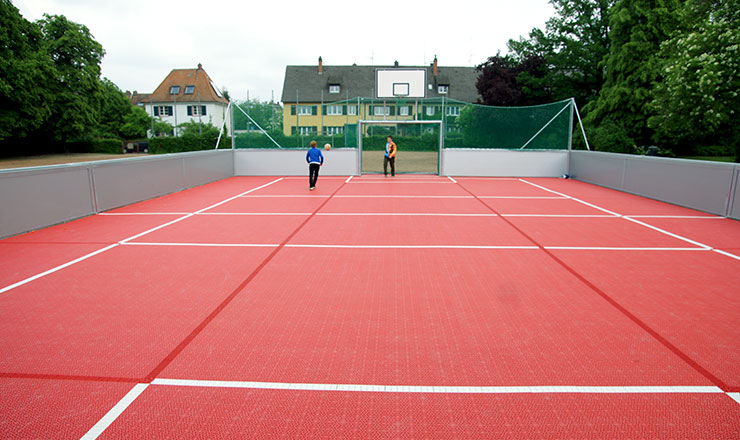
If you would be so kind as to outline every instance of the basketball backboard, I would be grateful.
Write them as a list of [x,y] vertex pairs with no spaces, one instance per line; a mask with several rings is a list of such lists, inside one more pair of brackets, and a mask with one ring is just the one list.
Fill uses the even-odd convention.
[[397,68],[380,68],[376,70],[376,98],[397,98],[401,97],[412,98],[424,98],[426,90],[426,69]]

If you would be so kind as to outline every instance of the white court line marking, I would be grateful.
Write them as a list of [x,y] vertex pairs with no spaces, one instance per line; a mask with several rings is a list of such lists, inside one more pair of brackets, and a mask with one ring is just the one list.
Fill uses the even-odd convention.
[[126,242],[121,245],[128,246],[173,246],[218,247],[279,247],[279,244],[264,244],[242,243],[188,243],[166,242]]
[[422,195],[335,195],[334,198],[399,198],[422,199],[474,199],[474,196],[454,196]]
[[497,214],[485,213],[334,213],[324,212],[326,213],[318,212],[316,216],[439,216],[462,217],[497,217]]
[[[346,178],[342,176],[323,176],[322,174],[321,179],[324,180],[342,180]],[[285,180],[305,180],[305,177],[291,176],[290,176],[282,178]]]
[[480,196],[477,198],[484,199],[522,199],[526,200],[531,199],[559,200],[566,200],[570,198],[565,197],[557,196],[556,197],[550,196]]
[[345,181],[345,183],[349,183],[352,180],[354,176],[349,176]]
[[332,197],[329,195],[323,195],[314,194],[310,195],[245,195],[239,197],[250,198],[325,198]]
[[611,250],[620,251],[709,251],[710,249],[694,247],[688,248],[651,247],[599,247],[555,246],[543,246],[544,249],[553,250]]
[[141,394],[145,391],[149,384],[137,384],[107,413],[83,436],[82,435],[81,440],[90,440],[97,439]]
[[223,212],[207,212],[196,214],[202,216],[309,216],[313,213],[299,212],[273,212],[269,213],[263,212],[237,212],[233,213]]
[[604,214],[605,215],[593,214],[594,215],[588,214],[501,214],[502,217],[539,217],[562,218],[619,218],[612,215]]
[[727,252],[722,250],[716,249],[712,249],[713,251],[718,253],[735,259],[740,260],[740,256]]
[[648,228],[664,234],[687,242],[695,245],[701,247],[708,249],[712,249],[712,247],[693,240],[687,238],[667,231],[663,229],[656,227],[635,219],[627,217],[623,217],[624,219],[641,225]]
[[515,181],[519,180],[518,178],[510,177],[470,177],[458,176],[458,179],[462,181],[473,181],[477,180],[482,181]]
[[158,230],[196,215],[219,206],[251,192],[264,188],[283,179],[283,177],[275,180],[237,195],[224,200],[202,209],[169,222],[146,231],[123,240],[118,243],[122,244],[126,244],[125,243]]
[[451,182],[456,184],[457,182],[453,177],[449,176],[447,176],[448,178]]
[[328,391],[382,392],[401,393],[461,393],[484,394],[507,394],[516,393],[539,394],[565,393],[613,394],[636,393],[705,393],[720,394],[725,392],[715,386],[425,386],[389,385],[330,384],[229,381],[203,380],[190,380],[158,378],[153,381],[151,385],[172,386],[235,388],[262,389]]
[[330,244],[286,244],[285,247],[300,248],[323,248],[356,249],[516,249],[539,250],[537,246],[503,246],[490,245],[492,246],[478,245],[352,245]]
[[28,283],[37,279],[55,272],[89,258],[113,248],[119,245],[116,243],[88,254],[66,263],[18,282],[0,289],[0,294],[20,286]]
[[740,393],[727,393],[727,395],[738,403],[740,404]]
[[[237,196],[223,201],[195,213],[188,214],[176,220],[168,222],[163,225],[156,227],[142,233],[133,236],[116,243],[95,251],[46,271],[0,289],[0,294],[8,291],[16,287],[21,286],[37,279],[87,259],[106,251],[114,248],[129,241],[182,220],[190,217],[200,212],[220,205],[236,198]],[[262,186],[249,190],[238,196],[260,189],[283,179],[279,178]]]
[[724,217],[711,215],[701,216],[691,216],[669,215],[623,215],[623,217],[628,218],[655,218],[659,219],[663,218],[668,219],[705,219],[709,220],[724,219]]
[[187,212],[123,212],[121,213],[99,213],[96,215],[103,216],[136,216],[157,215],[181,215],[179,216],[185,215],[192,214]]
[[400,184],[449,184],[454,183],[449,181],[430,180],[426,181],[418,180],[390,180],[392,181],[384,180],[375,180],[371,181],[365,180],[366,181],[359,180],[355,180],[352,184],[391,184],[395,185]]
[[623,216],[619,214],[570,196],[557,192],[536,184],[527,181],[523,179],[519,179],[520,181],[552,193],[564,196],[576,201],[616,216],[621,217],[630,222],[636,223],[672,237],[706,249],[712,249],[711,247],[679,235],[671,233],[660,228],[658,228],[640,221],[633,218]]

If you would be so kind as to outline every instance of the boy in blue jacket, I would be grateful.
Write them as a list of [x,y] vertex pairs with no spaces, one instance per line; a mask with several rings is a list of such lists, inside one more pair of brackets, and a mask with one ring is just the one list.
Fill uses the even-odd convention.
[[309,190],[314,190],[315,188],[318,177],[320,167],[323,165],[324,158],[321,150],[317,148],[317,143],[314,139],[310,143],[311,148],[307,151],[306,160],[309,165]]

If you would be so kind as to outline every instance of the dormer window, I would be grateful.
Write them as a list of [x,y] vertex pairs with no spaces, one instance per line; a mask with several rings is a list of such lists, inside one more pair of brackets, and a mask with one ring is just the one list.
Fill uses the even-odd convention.
[[176,95],[180,93],[180,86],[171,86],[170,90],[170,94],[172,95]]
[[336,84],[329,86],[329,93],[334,94],[336,94],[340,93],[340,85]]
[[438,93],[441,94],[447,94],[449,86],[447,85],[439,85],[438,88]]
[[184,94],[188,95],[194,93],[194,90],[195,86],[193,85],[187,85],[185,88]]

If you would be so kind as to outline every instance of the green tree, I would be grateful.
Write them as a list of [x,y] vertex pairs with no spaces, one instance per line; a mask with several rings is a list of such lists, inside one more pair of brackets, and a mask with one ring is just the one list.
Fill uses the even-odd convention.
[[[37,25],[24,19],[17,8],[8,0],[0,0],[0,141],[25,137],[41,126],[51,113],[51,105],[47,98],[47,86],[53,67],[50,60],[43,50],[42,35]],[[10,153],[3,148],[0,153]]]
[[544,58],[547,68],[545,73],[541,78],[536,77],[520,76],[519,81],[531,90],[549,90],[553,100],[573,98],[582,106],[596,98],[604,82],[604,73],[600,63],[609,50],[609,12],[616,0],[549,0],[556,11],[555,16],[548,20],[544,30],[536,28],[531,31],[528,39],[510,40],[508,46],[512,57],[519,62],[532,57]]
[[97,117],[102,97],[100,77],[100,65],[104,52],[103,48],[92,36],[88,28],[83,25],[72,22],[63,16],[45,14],[43,19],[38,22],[43,35],[44,47],[53,64],[53,74],[47,81],[49,85],[51,112],[48,122],[44,127],[48,137],[64,143],[70,140],[91,137],[98,121]]
[[649,116],[648,105],[652,100],[652,89],[654,84],[662,79],[659,58],[660,44],[672,35],[678,24],[678,12],[681,4],[680,0],[618,0],[610,14],[610,50],[604,61],[606,72],[606,79],[597,99],[586,106],[586,124],[597,127],[607,120],[618,121],[627,131],[629,137],[638,145],[647,145],[651,143],[653,131],[648,128],[647,121]]
[[263,102],[256,100],[247,100],[245,101],[238,101],[234,104],[240,108],[233,108],[234,120],[234,128],[240,130],[258,130],[257,126],[242,112],[245,112],[265,130],[271,133],[282,132],[282,111],[275,103]]
[[737,0],[688,0],[681,16],[681,27],[672,37],[661,45],[661,70],[665,78],[656,85],[650,108],[654,115],[648,119],[648,125],[655,130],[657,143],[685,154],[697,146],[726,145],[736,149],[740,138],[740,95],[740,9]]
[[99,137],[116,138],[123,137],[122,129],[125,123],[127,116],[132,112],[134,107],[124,93],[112,82],[108,78],[103,78],[100,83],[101,88],[100,103],[100,108],[98,112],[98,123],[94,134]]
[[124,116],[123,120],[123,124],[120,129],[120,133],[123,138],[129,140],[143,138],[147,136],[147,132],[151,127],[151,118],[143,108],[132,105],[129,113]]

